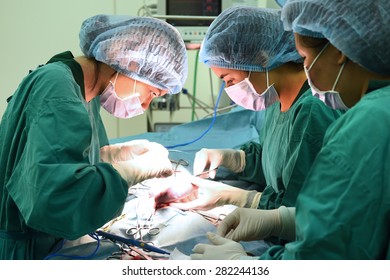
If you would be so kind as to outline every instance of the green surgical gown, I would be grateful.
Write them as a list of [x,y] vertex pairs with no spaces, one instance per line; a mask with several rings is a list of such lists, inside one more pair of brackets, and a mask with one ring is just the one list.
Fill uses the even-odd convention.
[[98,156],[99,147],[107,144],[108,140],[99,114],[100,106],[98,97],[86,104],[84,97],[84,86],[82,69],[69,51],[56,56],[47,64],[36,69],[26,76],[12,97],[4,114],[0,126],[0,259],[42,259],[51,251],[56,243],[63,238],[73,240],[92,232],[120,213],[126,199],[128,190],[127,184],[111,165],[92,158],[93,153]]
[[[259,143],[252,142],[245,145],[240,149],[245,150],[246,158],[246,164],[245,169],[240,175],[240,180],[253,181],[266,187],[263,190],[258,208],[265,209],[275,209],[283,205],[287,207],[293,207],[296,203],[296,199],[310,168],[322,145],[325,133],[330,124],[340,117],[344,111],[334,110],[330,108],[317,98],[312,96],[311,90],[305,90],[305,85],[293,104],[288,111],[281,112],[279,103],[275,104],[265,111],[265,122],[260,134],[260,138]],[[276,238],[272,240],[276,243]]]
[[297,200],[296,209],[296,226],[297,240],[284,246],[271,247],[261,258],[266,259],[390,259],[390,105],[390,86],[373,91],[368,94],[343,116],[330,127],[324,139],[324,144],[314,163],[312,168]]

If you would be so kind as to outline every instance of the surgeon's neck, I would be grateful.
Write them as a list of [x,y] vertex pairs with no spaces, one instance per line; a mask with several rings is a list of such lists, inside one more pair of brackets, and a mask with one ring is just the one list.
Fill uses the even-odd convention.
[[300,66],[298,69],[296,65],[285,64],[281,67],[274,69],[275,73],[273,82],[277,91],[279,95],[281,106],[280,111],[284,112],[288,111],[294,102],[302,88],[307,78],[304,71]]
[[82,69],[84,77],[85,97],[87,102],[91,101],[92,99],[101,94],[108,84],[112,76],[112,75],[116,73],[112,68],[105,64],[97,61],[93,59],[88,58],[84,56],[80,56],[75,58],[75,59],[80,65]]

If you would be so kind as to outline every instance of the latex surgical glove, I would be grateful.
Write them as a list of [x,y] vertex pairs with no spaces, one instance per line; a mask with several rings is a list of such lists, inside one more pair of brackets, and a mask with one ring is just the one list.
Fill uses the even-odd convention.
[[203,244],[201,243],[196,245],[192,250],[194,253],[190,255],[191,260],[236,260],[242,257],[247,255],[242,245],[236,242],[226,238],[224,238],[214,233],[209,232],[206,234],[212,245],[208,244]]
[[[135,157],[140,155],[151,150],[156,149],[159,144],[145,140],[133,140],[126,142],[103,146],[100,150],[100,157],[102,162],[112,163],[134,159]],[[160,144],[160,149],[163,148]]]
[[291,241],[295,240],[295,207],[288,207],[282,206],[277,209],[268,210],[252,209],[237,208],[223,219],[218,226],[217,233],[222,236],[237,241],[245,241],[262,240],[274,236],[280,237],[286,240]]
[[153,149],[138,156],[133,159],[127,161],[123,161],[112,163],[112,165],[118,172],[128,183],[129,186],[132,186],[147,179],[154,178],[158,178],[171,176],[173,173],[172,165],[168,157],[168,152],[165,150],[157,149]]
[[178,172],[173,175],[167,178],[155,179],[159,181],[154,184],[151,184],[152,186],[148,194],[155,199],[155,205],[156,209],[169,205],[173,202],[185,200],[195,192],[199,188],[191,183],[191,175],[183,172]]
[[236,173],[243,171],[245,166],[245,152],[241,150],[227,149],[209,149],[203,148],[195,154],[193,173],[195,176],[200,174],[206,170],[210,170],[204,178],[208,177],[215,178],[216,170],[219,166],[223,166]]
[[231,186],[215,181],[196,177],[192,177],[191,184],[197,187],[196,191],[192,192],[190,197],[189,195],[185,201],[174,203],[170,203],[171,206],[184,210],[188,210],[192,209],[197,210],[209,210],[216,207],[228,204],[240,207],[248,207],[257,208],[260,199],[261,193],[256,191],[249,191]]

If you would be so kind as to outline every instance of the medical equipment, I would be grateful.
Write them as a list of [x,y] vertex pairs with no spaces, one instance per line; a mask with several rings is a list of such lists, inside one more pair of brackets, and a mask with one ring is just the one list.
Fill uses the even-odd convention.
[[149,212],[149,214],[147,211],[143,213],[140,210],[140,204],[143,202],[140,200],[136,209],[137,223],[135,227],[128,228],[126,231],[126,235],[132,236],[132,238],[137,239],[143,241],[143,235],[142,231],[146,229],[146,234],[153,236],[157,235],[160,233],[160,229],[158,227],[154,227],[152,226],[153,222],[153,217],[154,213]]
[[116,235],[102,231],[96,231],[97,234],[114,241],[118,241],[131,246],[135,246],[144,249],[154,252],[162,254],[166,254],[169,255],[170,253],[157,247],[151,245],[147,243],[134,239],[126,238]]
[[[210,177],[207,175],[211,172],[215,172],[214,171],[216,172],[218,168],[214,168],[214,169],[207,170],[195,175],[196,177],[205,178]],[[206,175],[208,176],[205,176]]]
[[213,117],[209,126],[201,135],[194,139],[188,142],[178,144],[170,146],[166,146],[167,149],[171,149],[183,146],[189,145],[195,142],[196,142],[202,138],[210,131],[214,124],[216,119],[216,111],[218,107],[219,102],[222,94],[223,89],[225,85],[225,84],[222,80],[222,82],[218,96],[214,109],[214,112]]
[[150,105],[151,110],[167,111],[172,112],[176,111],[180,109],[180,100],[179,95],[164,95],[166,96],[157,97],[153,99]]
[[167,22],[176,27],[183,38],[185,42],[201,42],[205,35],[210,24],[221,12],[229,7],[238,5],[257,6],[257,0],[204,0],[200,1],[172,0],[157,0],[157,14],[152,16],[162,19],[166,19]]
[[178,170],[178,168],[181,164],[181,166],[186,167],[190,164],[189,163],[187,160],[182,159],[176,160],[178,161],[174,160],[171,159],[170,161],[175,164],[177,165],[174,167],[174,171],[177,172]]
[[94,232],[89,234],[89,236],[97,241],[97,244],[92,253],[85,255],[65,254],[61,253],[61,251],[66,241],[65,239],[62,239],[55,249],[55,251],[44,258],[44,260],[48,260],[56,258],[76,259],[92,259],[96,254],[97,253],[101,243],[99,238],[98,237],[97,233]]
[[198,214],[215,225],[219,225],[217,224],[222,221],[227,215],[228,214],[221,213],[217,214],[213,214],[212,210],[208,211],[196,210],[188,210],[190,211]]
[[153,260],[153,258],[151,257],[146,253],[142,250],[136,249],[138,248],[133,246],[131,247],[126,244],[122,243],[121,243],[119,251],[114,252],[105,259],[108,260]]

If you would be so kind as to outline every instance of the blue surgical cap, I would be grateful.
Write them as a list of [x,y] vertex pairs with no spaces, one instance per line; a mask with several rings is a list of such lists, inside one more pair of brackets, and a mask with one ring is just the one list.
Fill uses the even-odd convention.
[[287,0],[275,0],[276,3],[281,7],[283,7]]
[[210,67],[217,67],[248,71],[253,71],[262,72],[276,68],[288,62],[301,63],[303,60],[296,50],[293,33],[289,31],[285,31],[280,16],[280,10],[252,7],[239,6],[227,9],[220,14],[211,24],[207,32],[200,51],[200,60]]
[[282,19],[286,30],[290,30],[301,35],[317,38],[326,38],[334,46],[354,62],[371,71],[381,74],[386,75],[390,74],[390,0],[378,0],[374,1],[360,0],[290,0],[284,6],[282,12]]
[[161,20],[149,17],[137,17],[114,15],[98,15],[85,20],[82,24],[79,36],[81,51],[88,57],[92,57],[108,65],[120,73],[126,76],[153,86],[158,88],[168,90],[170,94],[177,93],[181,90],[188,75],[188,62],[186,48],[183,40],[177,30],[167,23]]

